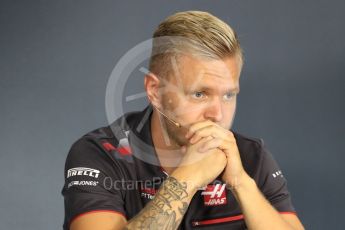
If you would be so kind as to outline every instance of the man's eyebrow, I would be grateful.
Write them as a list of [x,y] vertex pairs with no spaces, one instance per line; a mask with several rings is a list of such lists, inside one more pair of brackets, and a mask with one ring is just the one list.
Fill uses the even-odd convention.
[[[205,92],[209,91],[213,91],[215,90],[211,88],[206,86],[198,86],[194,87],[191,87],[190,90],[207,91]],[[239,93],[240,90],[239,87],[234,87],[236,88],[232,88],[224,91],[227,91],[225,92]]]
[[239,87],[234,87],[236,88],[233,88],[229,90],[227,90],[228,92],[239,93],[240,89]]

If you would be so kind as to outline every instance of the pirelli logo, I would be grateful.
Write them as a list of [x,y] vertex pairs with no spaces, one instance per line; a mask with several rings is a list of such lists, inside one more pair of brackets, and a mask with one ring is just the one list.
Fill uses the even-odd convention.
[[83,167],[78,167],[74,168],[68,169],[67,174],[67,178],[74,176],[87,176],[95,178],[98,178],[100,171],[95,169]]

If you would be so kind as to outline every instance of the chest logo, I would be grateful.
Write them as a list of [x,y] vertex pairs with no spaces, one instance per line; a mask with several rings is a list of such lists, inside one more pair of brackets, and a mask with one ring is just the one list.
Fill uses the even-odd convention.
[[217,184],[215,185],[207,185],[204,190],[201,194],[203,196],[204,200],[204,205],[207,206],[212,206],[223,205],[227,203],[226,190],[226,184]]
[[83,167],[78,167],[74,168],[68,169],[67,174],[67,178],[74,176],[87,176],[91,177],[98,178],[100,171],[95,169]]
[[154,197],[157,191],[156,189],[152,188],[141,188],[141,197],[152,200]]

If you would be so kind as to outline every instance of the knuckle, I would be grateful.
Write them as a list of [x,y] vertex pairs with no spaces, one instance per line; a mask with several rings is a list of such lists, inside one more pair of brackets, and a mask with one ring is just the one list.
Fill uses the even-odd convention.
[[216,131],[218,130],[216,126],[211,126],[210,130],[214,133],[214,132],[218,132]]
[[194,130],[194,135],[199,135],[201,131],[200,130],[196,130],[195,132]]
[[193,128],[191,127],[190,126],[187,132],[190,133],[194,132],[193,131]]
[[232,132],[231,131],[227,131],[226,134],[226,136],[230,139],[234,138],[234,136]]
[[204,131],[202,130],[197,130],[196,132],[195,130],[195,135],[200,136],[200,137],[204,136]]

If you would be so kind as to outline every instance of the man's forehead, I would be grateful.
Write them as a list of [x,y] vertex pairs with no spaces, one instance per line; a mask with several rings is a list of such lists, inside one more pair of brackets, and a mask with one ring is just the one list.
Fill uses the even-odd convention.
[[213,60],[211,61],[200,61],[196,61],[186,62],[184,67],[181,72],[181,79],[186,87],[199,88],[212,88],[216,87],[225,88],[229,90],[238,87],[239,75],[239,65],[234,61]]

